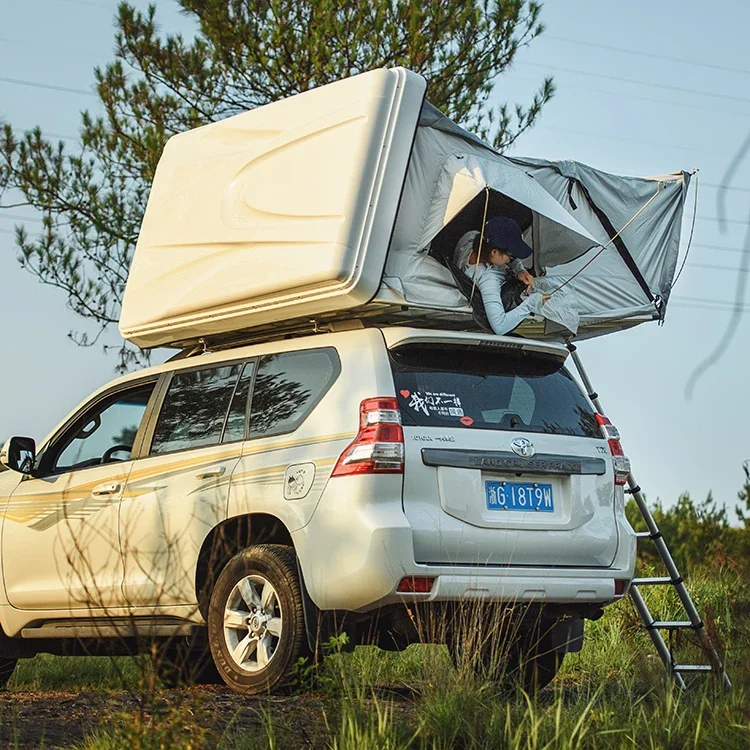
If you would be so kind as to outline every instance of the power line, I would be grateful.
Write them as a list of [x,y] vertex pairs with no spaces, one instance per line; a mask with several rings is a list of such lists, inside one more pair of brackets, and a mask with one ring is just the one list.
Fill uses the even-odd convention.
[[[680,87],[663,84],[658,84],[636,79],[630,79],[612,75],[557,66],[555,66],[554,71],[560,71],[624,83],[633,84],[694,95],[706,96],[726,100],[750,104],[750,99],[735,96]],[[519,62],[518,65],[525,66],[529,66],[548,70],[550,66],[542,63],[523,62]]]
[[[76,47],[54,43],[45,42],[45,48],[58,50],[64,52],[68,55],[74,55],[80,58],[103,60],[112,60],[111,56],[84,54],[80,45]],[[0,43],[9,44],[13,44],[19,46],[29,47],[36,43],[28,39],[18,38],[0,37]]]
[[103,6],[97,3],[91,2],[86,2],[86,0],[58,0],[61,2],[95,8],[99,9],[99,10],[111,12],[113,10],[109,7]]
[[[67,134],[63,134],[45,131],[41,131],[41,135],[46,138],[51,139],[57,138],[65,140],[78,141],[80,137]],[[26,127],[22,127],[14,126],[16,132],[26,133],[35,129],[38,126]]]
[[22,216],[13,214],[0,213],[0,218],[2,218],[10,220],[29,221],[40,223],[42,223],[42,218]]
[[729,307],[720,307],[708,305],[694,304],[690,304],[678,301],[670,302],[670,307],[676,307],[682,309],[686,309],[705,312],[722,312],[743,315],[750,312],[750,307],[736,310]]
[[629,49],[582,40],[579,40],[545,34],[543,38],[550,39],[567,43],[613,51],[620,52],[685,64],[724,71],[745,74],[750,74],[750,69],[735,68],[718,64],[692,60],[685,58],[679,58],[661,54]]
[[750,253],[750,248],[730,247],[715,245],[698,243],[694,243],[693,247],[699,247],[705,249],[717,250],[722,251],[738,253]]
[[715,265],[711,264],[695,263],[686,263],[686,267],[700,268],[714,270],[726,271],[738,273],[745,273],[750,272],[750,269],[736,268],[737,267]]
[[0,82],[52,90],[68,93],[72,93],[96,97],[97,96],[94,92],[70,87],[61,86],[40,82],[30,81],[19,79],[0,77]]
[[[625,98],[659,104],[665,104],[680,107],[687,108],[693,111],[703,111],[710,112],[714,115],[722,114],[747,119],[748,113],[699,106],[693,103],[672,101],[658,98],[642,96],[631,93],[600,89],[572,84],[566,84],[565,89],[578,90],[603,95],[613,96],[619,99]],[[513,79],[538,83],[538,79],[534,77],[519,75],[512,74]]]
[[730,191],[750,193],[750,188],[746,187],[739,187],[727,186],[719,184],[702,182],[702,187],[706,187],[718,189],[722,189]]
[[[716,299],[696,297],[685,297],[677,295],[671,298],[679,302],[699,303],[726,306],[733,309],[736,305],[733,301],[727,300]],[[750,309],[750,304],[742,304],[738,307]]]
[[750,222],[746,220],[730,219],[721,219],[720,217],[710,216],[703,216],[699,215],[697,218],[700,220],[711,221],[723,222],[731,224],[748,225],[750,224]]
[[[602,133],[594,133],[571,128],[564,128],[553,126],[548,126],[543,123],[538,126],[543,129],[591,137],[607,139],[633,143],[635,139],[625,136],[618,136]],[[733,154],[697,149],[691,146],[685,146],[647,141],[638,139],[636,142],[641,144],[654,146],[660,148],[666,148],[690,151],[694,153],[708,154],[725,158],[730,159]]]

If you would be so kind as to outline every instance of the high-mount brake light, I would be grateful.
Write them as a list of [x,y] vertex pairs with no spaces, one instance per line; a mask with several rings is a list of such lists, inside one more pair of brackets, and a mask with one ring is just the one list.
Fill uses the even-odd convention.
[[402,474],[404,469],[404,439],[397,399],[390,397],[364,399],[360,406],[360,424],[359,431],[355,439],[344,451],[339,458],[332,474],[332,477],[367,474]]
[[604,437],[607,440],[613,460],[613,465],[615,476],[615,484],[619,486],[625,485],[631,470],[630,460],[625,455],[620,440],[620,435],[617,429],[606,416],[597,413],[595,416]]

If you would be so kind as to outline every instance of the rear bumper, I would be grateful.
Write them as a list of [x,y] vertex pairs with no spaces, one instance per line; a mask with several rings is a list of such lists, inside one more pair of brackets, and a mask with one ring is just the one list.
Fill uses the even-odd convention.
[[[330,481],[310,522],[292,535],[308,592],[318,609],[366,612],[388,604],[411,601],[450,601],[475,600],[589,605],[609,603],[623,597],[615,595],[615,579],[631,581],[635,573],[635,536],[623,516],[617,515],[619,545],[612,565],[606,568],[553,568],[507,565],[475,566],[416,563],[411,528],[401,506],[401,476],[338,477]],[[427,576],[435,579],[428,594],[402,594],[395,591],[404,576]]]
[[[492,574],[485,569],[481,573],[449,572],[443,569],[420,569],[414,575],[436,576],[431,592],[426,595],[392,595],[385,603],[420,599],[429,601],[485,600],[489,601],[573,604],[602,604],[612,602],[621,597],[615,595],[614,577],[626,578],[626,574],[611,570],[578,571],[546,569],[523,571],[522,575],[515,569],[494,569]],[[594,573],[590,578],[583,574]]]

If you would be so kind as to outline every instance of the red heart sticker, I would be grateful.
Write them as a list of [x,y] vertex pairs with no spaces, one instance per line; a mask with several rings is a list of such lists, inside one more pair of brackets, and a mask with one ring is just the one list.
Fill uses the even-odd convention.
[[400,389],[400,393],[403,398],[408,398],[410,395],[410,391],[405,389],[401,390]]
[[462,416],[459,421],[464,425],[467,426],[473,425],[474,421],[470,416]]

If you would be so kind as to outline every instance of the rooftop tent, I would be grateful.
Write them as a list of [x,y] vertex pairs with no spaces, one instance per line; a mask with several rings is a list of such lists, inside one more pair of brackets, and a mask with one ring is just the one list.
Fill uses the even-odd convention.
[[530,318],[517,329],[522,335],[556,337],[567,331],[580,337],[597,335],[663,316],[676,264],[682,211],[689,176],[682,173],[658,179],[613,176],[577,163],[511,158],[499,154],[424,102],[426,80],[411,71],[376,69],[170,138],[159,161],[127,283],[120,322],[121,335],[140,346],[189,346],[204,337],[210,344],[315,330],[322,324],[348,324],[353,317],[385,325],[402,323],[432,327],[476,328],[474,311],[445,264],[462,232],[480,228],[484,216],[508,215],[517,219],[534,250],[533,263],[539,289],[551,292],[573,277],[543,308],[544,317]]
[[128,278],[120,321],[121,335],[140,346],[185,345],[198,339],[300,317],[305,319],[355,307],[371,300],[379,286],[426,87],[424,78],[403,68],[375,70],[297,95],[170,138],[159,161]]
[[[450,272],[436,259],[435,244],[445,253],[445,236],[454,241],[468,228],[479,229],[483,215],[477,195],[487,188],[492,196],[486,216],[505,214],[518,219],[533,250],[538,289],[551,293],[569,281],[545,306],[546,325],[522,324],[519,333],[559,336],[561,325],[581,337],[598,335],[648,320],[663,318],[677,261],[683,204],[690,176],[685,172],[654,178],[640,178],[611,175],[576,162],[556,162],[502,156],[426,103],[422,114],[379,299],[467,312],[467,299],[458,290]],[[538,194],[553,198],[554,208]],[[527,206],[526,219],[518,206]]]

